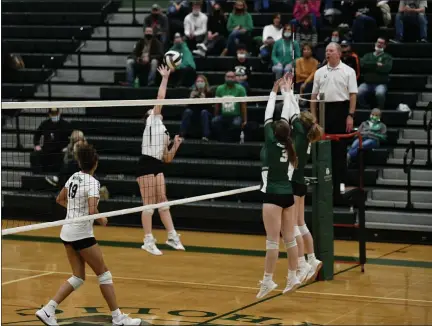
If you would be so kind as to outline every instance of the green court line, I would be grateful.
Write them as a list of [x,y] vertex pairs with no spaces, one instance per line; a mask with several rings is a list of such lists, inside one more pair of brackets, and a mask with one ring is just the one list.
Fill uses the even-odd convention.
[[[262,250],[228,248],[212,247],[198,246],[193,246],[187,245],[187,251],[190,252],[197,253],[218,254],[244,256],[255,257],[264,257],[266,251]],[[391,266],[413,267],[428,268],[432,268],[432,262],[424,261],[414,261],[378,258],[367,258],[367,264]],[[16,235],[8,235],[3,237],[4,240],[11,240],[35,242],[54,243],[62,243],[61,239],[58,237],[38,236]],[[98,240],[99,245],[104,246],[123,248],[140,248],[143,243],[106,240]],[[335,256],[335,261],[354,262],[358,262],[358,258],[349,256]],[[161,244],[157,246],[164,250],[175,250],[165,244]],[[282,258],[286,257],[286,253],[281,251],[280,256]]]

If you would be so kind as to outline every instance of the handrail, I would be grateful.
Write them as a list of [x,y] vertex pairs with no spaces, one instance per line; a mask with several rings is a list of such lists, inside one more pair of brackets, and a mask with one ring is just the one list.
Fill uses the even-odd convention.
[[[406,149],[403,160],[403,170],[407,175],[407,201],[406,208],[409,209],[413,209],[413,206],[411,198],[411,169],[415,161],[415,148],[416,146],[414,141],[411,141],[408,148]],[[411,150],[411,159],[408,165],[407,161],[408,155]]]
[[[432,167],[431,144],[431,140],[432,120],[432,102],[429,102],[429,106],[425,109],[423,119],[423,125],[424,129],[427,133],[427,150],[426,148],[427,153],[427,157],[426,166],[431,167]],[[429,112],[431,112],[431,117],[427,123],[427,117]]]

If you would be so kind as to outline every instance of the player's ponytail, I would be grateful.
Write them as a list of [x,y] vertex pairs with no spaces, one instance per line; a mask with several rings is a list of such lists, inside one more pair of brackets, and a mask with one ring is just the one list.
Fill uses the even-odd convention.
[[274,128],[274,134],[279,143],[284,144],[286,150],[288,155],[288,159],[291,164],[295,167],[297,167],[298,160],[297,157],[292,141],[291,136],[291,129],[288,123],[284,121],[280,120],[275,123]]
[[297,168],[298,163],[298,159],[293,145],[291,137],[290,136],[286,138],[285,144],[285,148],[288,154],[288,158],[289,162],[293,165],[294,168]]
[[299,116],[300,120],[308,131],[307,136],[309,143],[313,143],[322,139],[324,132],[321,126],[317,123],[315,118],[311,113],[307,111],[303,111]]

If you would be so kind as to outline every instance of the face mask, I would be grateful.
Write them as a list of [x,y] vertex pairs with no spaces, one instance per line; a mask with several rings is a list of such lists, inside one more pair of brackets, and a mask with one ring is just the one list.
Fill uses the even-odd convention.
[[237,12],[241,12],[245,9],[243,8],[235,7],[235,9]]
[[199,89],[203,89],[205,86],[205,82],[196,82],[196,87]]
[[291,32],[284,32],[283,35],[285,38],[290,38],[292,34]]
[[246,54],[244,53],[239,53],[238,55],[237,53],[237,58],[240,59],[245,59],[246,58]]
[[145,34],[145,38],[148,40],[151,40],[153,36],[152,34]]
[[371,115],[370,118],[371,121],[375,122],[380,121],[380,117]]
[[194,16],[198,16],[200,12],[200,10],[193,10],[193,14]]
[[151,14],[153,18],[158,18],[159,14],[155,13],[153,13]]
[[379,46],[375,46],[375,50],[377,53],[381,53],[385,50],[382,48],[377,47]]
[[339,41],[339,37],[332,37],[331,40],[333,42],[338,43]]
[[51,118],[52,122],[58,122],[60,118],[60,116],[58,115],[56,116],[52,116]]
[[234,85],[235,81],[234,80],[226,79],[225,81],[226,85],[230,86]]

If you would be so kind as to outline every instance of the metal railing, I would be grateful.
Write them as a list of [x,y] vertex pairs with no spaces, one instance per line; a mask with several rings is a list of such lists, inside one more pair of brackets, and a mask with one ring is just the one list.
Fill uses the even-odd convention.
[[[411,198],[411,192],[412,188],[411,183],[411,170],[413,165],[415,161],[415,152],[416,146],[414,141],[411,141],[408,148],[406,149],[403,160],[403,170],[406,175],[407,173],[407,201],[406,208],[409,209],[413,209],[413,206]],[[411,159],[409,163],[407,162],[408,158],[408,155],[411,151]]]
[[[431,101],[426,109],[425,108],[423,119],[423,125],[424,129],[427,133],[427,146],[426,153],[427,157],[426,164],[427,167],[432,167],[431,150],[431,140],[432,120],[432,103]],[[431,117],[428,122],[428,115],[429,111],[431,113]]]

